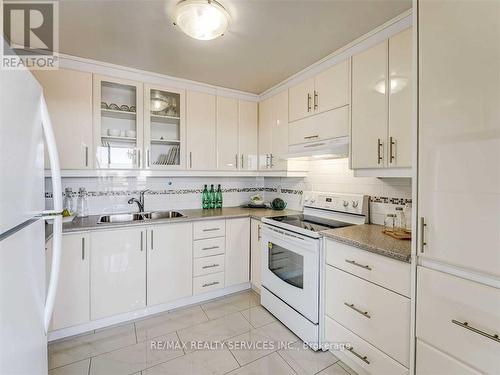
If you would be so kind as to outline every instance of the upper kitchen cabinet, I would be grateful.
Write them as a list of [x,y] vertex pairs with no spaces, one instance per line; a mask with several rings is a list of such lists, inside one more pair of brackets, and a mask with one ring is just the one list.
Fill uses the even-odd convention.
[[357,175],[371,174],[378,176],[411,176],[411,154],[412,82],[412,32],[410,28],[371,48],[352,57],[352,111],[351,134],[351,167],[357,171]]
[[259,103],[259,170],[274,170],[279,171],[287,169],[287,162],[284,157],[288,152],[288,92],[284,91]]
[[257,116],[257,102],[252,102],[217,96],[217,163],[218,169],[227,170],[257,170],[257,133],[258,129]]
[[145,111],[144,122],[144,139],[145,167],[152,169],[182,169],[185,165],[185,94],[183,90],[155,86],[144,84],[144,107]]
[[238,148],[238,99],[223,97],[217,96],[217,167],[221,170],[237,170],[239,165]]
[[[33,70],[32,73],[42,86],[49,111],[60,157],[60,169],[85,169],[92,168],[93,162],[92,115],[92,73],[63,69],[57,70]],[[48,156],[45,155],[45,167],[49,166]]]
[[240,164],[239,168],[243,170],[257,170],[258,164],[258,103],[250,101],[238,100],[238,106],[239,134],[238,138],[239,142],[239,154]]
[[217,150],[216,127],[216,99],[215,95],[192,91],[187,91],[186,97],[187,149],[187,168],[193,170],[215,170],[217,166]]
[[115,78],[94,75],[93,84],[93,95],[94,141],[96,157],[96,168],[140,168],[143,164],[142,146],[143,142],[143,90],[142,83]]
[[500,73],[500,5],[499,1],[483,2],[449,2],[419,1],[419,154],[418,188],[419,192],[418,211],[420,216],[419,256],[471,270],[500,277],[499,227],[498,216],[500,204]]
[[335,65],[313,77],[306,80],[289,89],[289,121],[292,122],[339,107],[349,104],[349,60],[345,61]]

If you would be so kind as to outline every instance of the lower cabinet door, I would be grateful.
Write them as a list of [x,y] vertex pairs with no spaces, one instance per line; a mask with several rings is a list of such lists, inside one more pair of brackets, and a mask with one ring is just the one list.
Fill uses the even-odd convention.
[[146,228],[148,241],[147,242],[147,301],[148,305],[154,305],[169,302],[179,298],[192,296],[192,268],[193,264],[192,237],[192,223],[177,223],[175,224],[168,224],[151,227]]
[[417,339],[416,342],[416,375],[479,375],[480,373],[437,349]]
[[91,233],[91,320],[140,309],[146,307],[146,228],[127,228],[125,229],[96,231]]
[[256,288],[260,290],[261,284],[261,257],[260,238],[260,234],[261,220],[251,219],[251,250],[250,263],[251,261],[250,270],[251,270],[250,275],[252,285]]
[[[90,285],[89,274],[89,261],[90,257],[89,250],[89,233],[83,233],[81,234],[65,234],[62,238],[62,249],[59,281],[51,324],[51,330],[56,330],[88,322],[90,318],[90,304],[89,289]],[[47,277],[50,275],[50,267],[52,256],[52,251],[51,246],[47,246],[47,263],[49,270]]]
[[226,247],[225,270],[225,287],[242,283],[249,281],[249,277],[250,267],[249,263],[250,253],[250,223],[248,218],[230,219],[226,221]]

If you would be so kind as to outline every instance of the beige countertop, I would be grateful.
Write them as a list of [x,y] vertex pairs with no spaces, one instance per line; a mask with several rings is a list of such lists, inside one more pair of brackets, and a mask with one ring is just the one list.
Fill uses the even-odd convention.
[[357,225],[327,230],[320,232],[323,236],[355,247],[405,262],[410,262],[411,256],[411,241],[405,240],[398,240],[382,233],[383,226],[372,224],[365,224],[363,225]]
[[[63,223],[63,233],[88,231],[93,230],[116,228],[135,226],[154,225],[164,223],[186,222],[211,219],[226,219],[244,217],[249,217],[259,219],[263,217],[288,215],[293,214],[300,214],[300,211],[288,210],[277,211],[270,209],[260,209],[237,207],[227,207],[220,209],[208,209],[210,210],[197,209],[175,210],[185,215],[184,217],[170,219],[148,220],[143,220],[134,222],[118,223],[108,223],[98,224],[97,221],[101,215],[93,215],[83,218],[76,218],[72,221],[67,223]],[[46,225],[46,241],[52,237],[52,225]]]

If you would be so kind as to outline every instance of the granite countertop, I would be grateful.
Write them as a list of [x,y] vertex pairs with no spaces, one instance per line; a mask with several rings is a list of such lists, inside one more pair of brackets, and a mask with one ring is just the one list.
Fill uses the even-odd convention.
[[410,262],[411,256],[411,241],[403,240],[398,240],[382,233],[383,226],[372,224],[363,224],[327,230],[320,232],[325,237],[372,252],[405,262]]
[[[154,225],[164,223],[187,222],[211,219],[226,219],[244,217],[249,217],[259,219],[263,217],[278,216],[294,214],[300,214],[300,211],[288,210],[278,211],[270,209],[260,209],[237,207],[225,207],[227,208],[206,210],[200,209],[175,210],[185,215],[184,217],[171,219],[148,220],[122,223],[108,223],[98,224],[97,221],[101,215],[93,215],[83,218],[75,218],[72,222],[63,223],[63,233],[88,231],[93,230],[116,228],[135,226]],[[46,232],[45,239],[47,242],[52,236],[52,225],[47,224],[45,231]]]

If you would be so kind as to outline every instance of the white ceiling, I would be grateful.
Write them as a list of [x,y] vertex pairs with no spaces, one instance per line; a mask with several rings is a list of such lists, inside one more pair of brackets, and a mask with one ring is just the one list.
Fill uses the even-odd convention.
[[210,41],[199,41],[188,37],[172,24],[168,15],[177,2],[169,0],[120,1],[116,0],[61,0],[60,5],[60,52],[68,54],[164,74],[258,94],[271,87],[401,13],[411,7],[412,0],[218,0],[231,14],[229,30],[223,37]]

